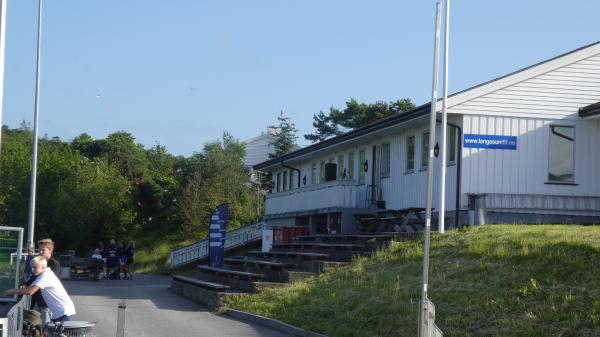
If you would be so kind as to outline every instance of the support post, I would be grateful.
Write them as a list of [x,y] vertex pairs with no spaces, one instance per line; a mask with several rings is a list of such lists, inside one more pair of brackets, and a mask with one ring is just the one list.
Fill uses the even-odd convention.
[[436,6],[436,21],[434,43],[434,56],[432,94],[430,113],[429,157],[428,167],[427,188],[426,220],[424,234],[423,282],[422,285],[422,297],[419,314],[418,337],[430,337],[427,329],[422,327],[429,322],[429,302],[427,294],[428,288],[429,257],[431,224],[432,212],[432,203],[434,156],[434,151],[438,89],[439,57],[439,48],[441,24],[441,0],[438,0]]
[[28,226],[28,238],[27,247],[33,247],[34,245],[35,214],[36,194],[37,170],[38,141],[39,123],[40,76],[41,45],[42,33],[42,22],[43,0],[38,0],[38,26],[37,45],[36,68],[35,96],[34,111],[33,149],[32,150],[32,169],[30,191],[29,213]]
[[2,129],[3,106],[4,80],[5,56],[6,23],[6,18],[7,0],[0,0],[0,149],[1,151]]
[[445,232],[445,204],[446,182],[447,165],[446,160],[447,150],[446,152],[447,142],[447,107],[448,85],[448,66],[449,40],[450,0],[445,0],[445,16],[444,57],[443,80],[443,93],[442,118],[440,134],[440,149],[441,153],[440,160],[440,190],[438,225],[438,230],[441,234]]
[[118,307],[117,328],[116,337],[124,337],[125,335],[125,317],[126,303],[125,299],[122,299],[119,303]]

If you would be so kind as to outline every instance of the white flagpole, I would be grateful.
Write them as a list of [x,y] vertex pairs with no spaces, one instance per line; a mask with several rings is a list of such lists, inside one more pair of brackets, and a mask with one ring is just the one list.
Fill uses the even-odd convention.
[[447,170],[446,159],[447,153],[446,149],[447,145],[447,106],[448,84],[448,69],[449,37],[450,4],[450,0],[445,0],[445,26],[444,49],[443,87],[443,96],[442,115],[440,139],[441,146],[440,147],[441,154],[439,166],[440,164],[440,194],[439,205],[438,230],[441,234],[445,232],[445,204],[446,182],[446,176]]
[[6,29],[6,10],[7,6],[6,4],[7,0],[0,0],[0,156],[1,154],[2,125],[3,109],[4,78],[5,56],[5,51]]
[[422,299],[419,311],[419,337],[429,337],[429,328],[430,307],[427,293],[428,289],[429,256],[430,244],[430,235],[432,204],[433,175],[434,161],[434,148],[435,138],[436,116],[438,92],[439,54],[439,50],[441,23],[441,0],[438,0],[436,7],[436,25],[434,43],[434,60],[433,73],[432,96],[430,111],[429,157],[428,167],[427,190],[426,220],[424,234],[423,282],[422,287]]
[[38,139],[39,102],[40,88],[40,69],[41,49],[42,27],[42,0],[39,0],[38,5],[38,27],[37,46],[36,69],[35,95],[34,112],[33,148],[32,153],[32,169],[30,191],[30,195],[28,229],[28,248],[34,246],[35,209],[36,193],[37,171]]

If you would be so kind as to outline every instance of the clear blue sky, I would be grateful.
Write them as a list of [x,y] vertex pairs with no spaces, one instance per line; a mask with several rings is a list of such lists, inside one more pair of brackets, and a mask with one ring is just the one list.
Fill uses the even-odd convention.
[[[312,131],[312,115],[320,110],[327,111],[330,106],[342,107],[349,98],[370,102],[408,97],[420,105],[430,98],[435,0],[383,0],[363,1],[339,0],[271,1],[181,0],[166,1],[130,0],[45,0],[44,10],[40,133],[69,140],[85,131],[98,139],[118,130],[130,131],[140,143],[150,146],[158,142],[174,154],[189,155],[227,131],[242,140],[256,136],[269,125],[274,124],[280,109],[290,116],[302,134]],[[504,0],[500,1],[454,0],[452,4],[450,58],[450,92],[454,92],[596,41],[600,40],[600,0]],[[37,0],[8,0],[4,123],[16,128],[22,120],[33,121]],[[300,145],[307,145],[301,136]]]

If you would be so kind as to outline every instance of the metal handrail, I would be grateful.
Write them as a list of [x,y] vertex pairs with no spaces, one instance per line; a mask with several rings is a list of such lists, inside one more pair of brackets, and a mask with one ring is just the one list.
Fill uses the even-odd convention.
[[0,318],[0,325],[2,325],[2,336],[13,337],[22,337],[22,326],[23,312],[25,309],[30,307],[30,296],[23,296],[21,300],[14,305],[12,307],[9,311],[6,318]]
[[[172,251],[170,255],[170,260],[171,268],[175,268],[192,262],[198,260],[208,257],[209,240],[205,239],[188,246],[183,247]],[[225,237],[225,250],[234,248],[245,245],[249,242],[256,241],[262,237],[263,222],[258,222],[258,223],[247,225],[233,230],[227,233]]]

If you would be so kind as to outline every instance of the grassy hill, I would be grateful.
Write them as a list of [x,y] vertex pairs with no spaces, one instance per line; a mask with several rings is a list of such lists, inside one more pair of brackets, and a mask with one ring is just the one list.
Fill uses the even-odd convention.
[[[562,336],[600,336],[600,226],[551,225],[537,226],[513,225],[494,225],[455,231],[442,235],[432,235],[431,267],[429,296],[436,306],[436,322],[446,336]],[[239,309],[282,320],[301,327],[332,336],[416,336],[417,315],[422,271],[422,240],[395,243],[372,258],[357,258],[352,264],[287,287],[249,296],[237,296],[229,299],[223,306]]]

